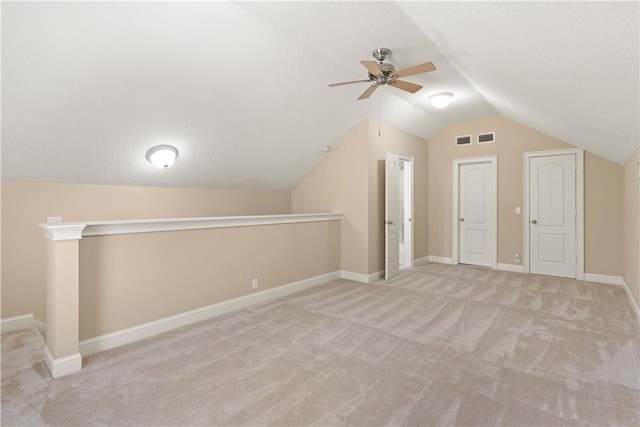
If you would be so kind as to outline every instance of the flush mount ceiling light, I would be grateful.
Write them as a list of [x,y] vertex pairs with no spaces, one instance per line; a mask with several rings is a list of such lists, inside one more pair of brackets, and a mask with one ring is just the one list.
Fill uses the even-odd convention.
[[178,155],[178,150],[174,146],[168,145],[159,145],[153,147],[147,151],[146,155],[146,159],[151,163],[160,168],[167,169],[173,165]]
[[439,109],[442,109],[448,106],[452,97],[453,97],[453,93],[449,92],[440,92],[429,96],[430,101],[432,102],[433,106]]

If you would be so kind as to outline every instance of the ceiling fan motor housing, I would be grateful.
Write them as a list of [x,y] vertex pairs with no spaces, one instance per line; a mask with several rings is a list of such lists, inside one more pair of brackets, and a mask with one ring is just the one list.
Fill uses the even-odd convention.
[[[393,65],[388,63],[380,63],[379,66],[385,80],[390,78],[391,77],[395,74],[395,69]],[[375,81],[380,78],[380,76],[376,76],[371,73],[369,73],[369,78],[371,81]]]

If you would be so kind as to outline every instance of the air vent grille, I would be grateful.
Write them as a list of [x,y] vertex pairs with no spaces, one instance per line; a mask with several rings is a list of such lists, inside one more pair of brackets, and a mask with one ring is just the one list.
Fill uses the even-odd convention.
[[471,135],[467,135],[465,136],[457,136],[456,139],[455,144],[456,142],[456,146],[469,145],[471,144]]
[[481,133],[477,135],[477,143],[480,144],[493,143],[495,140],[495,132],[488,132],[484,133]]

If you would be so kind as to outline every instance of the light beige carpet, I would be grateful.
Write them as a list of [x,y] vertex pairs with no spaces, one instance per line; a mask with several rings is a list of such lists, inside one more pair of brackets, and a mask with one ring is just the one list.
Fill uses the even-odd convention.
[[41,359],[43,340],[34,330],[2,336],[2,425],[483,425],[640,425],[639,328],[621,288],[577,281],[472,268],[427,264],[380,284],[366,285],[340,280],[274,301],[86,358],[82,372],[51,380]]

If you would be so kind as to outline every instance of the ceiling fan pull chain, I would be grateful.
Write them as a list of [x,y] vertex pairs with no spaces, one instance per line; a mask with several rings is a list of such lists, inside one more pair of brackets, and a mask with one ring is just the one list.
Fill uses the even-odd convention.
[[381,117],[381,92],[383,91],[379,91],[379,118],[378,122],[379,128],[379,138],[381,135],[380,127]]

